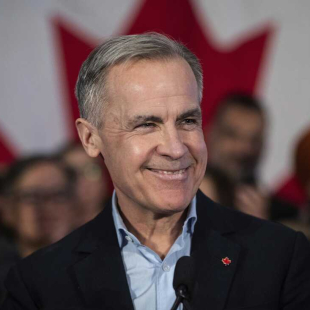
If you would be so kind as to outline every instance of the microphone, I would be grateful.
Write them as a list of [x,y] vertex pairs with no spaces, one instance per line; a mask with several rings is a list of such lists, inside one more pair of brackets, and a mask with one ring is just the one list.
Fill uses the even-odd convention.
[[175,302],[170,310],[176,310],[180,304],[182,302],[185,309],[190,310],[189,299],[190,301],[192,291],[194,287],[195,281],[195,271],[194,258],[187,256],[183,256],[177,261],[174,274],[173,285],[176,294],[176,298]]

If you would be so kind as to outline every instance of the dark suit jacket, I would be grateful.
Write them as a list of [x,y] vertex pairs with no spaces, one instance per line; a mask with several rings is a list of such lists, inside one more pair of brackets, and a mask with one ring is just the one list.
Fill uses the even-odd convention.
[[[196,259],[197,280],[191,303],[194,309],[220,310],[224,309],[237,310],[266,310],[270,309],[303,310],[310,310],[310,246],[304,235],[295,232],[281,225],[257,219],[216,204],[199,192],[197,196],[197,213],[198,217],[193,238],[191,255]],[[27,310],[40,309],[50,310],[87,309],[115,309],[133,310],[133,306],[111,213],[111,207],[107,207],[100,215],[59,242],[39,251],[22,261],[12,269],[5,283],[10,294],[1,309]],[[221,260],[227,256],[232,263],[226,267]]]

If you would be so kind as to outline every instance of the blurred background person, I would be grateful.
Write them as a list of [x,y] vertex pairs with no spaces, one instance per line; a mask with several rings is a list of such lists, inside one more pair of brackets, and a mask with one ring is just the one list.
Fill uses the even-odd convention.
[[8,170],[2,184],[2,194],[4,197],[4,203],[2,206],[2,214],[3,224],[13,231],[13,240],[4,240],[5,248],[1,250],[0,261],[0,301],[4,296],[3,281],[10,267],[18,260],[31,254],[37,250],[61,239],[76,227],[76,212],[75,208],[76,200],[74,196],[75,176],[74,171],[57,159],[43,156],[35,156],[16,161]]
[[6,196],[4,193],[5,176],[5,172],[0,170],[0,258],[1,256],[1,245],[3,240],[8,239],[9,239],[11,235],[11,231],[6,224],[5,221],[6,220],[4,212],[5,212],[6,200]]
[[[285,202],[264,192],[261,188],[258,172],[259,165],[263,152],[266,140],[267,122],[267,115],[260,101],[255,97],[242,93],[234,93],[227,96],[220,102],[214,118],[206,135],[206,141],[208,149],[208,163],[206,175],[200,187],[203,192],[208,195],[211,187],[215,188],[218,198],[214,200],[226,205],[232,206],[241,211],[265,219],[275,219],[291,217],[297,213],[297,209]],[[216,181],[219,179],[224,180],[226,192],[221,187],[221,182]]]
[[10,241],[11,236],[10,231],[7,227],[6,223],[5,223],[3,214],[5,205],[5,197],[3,192],[4,182],[4,174],[0,173],[0,306],[4,296],[3,279],[4,279],[11,265],[19,259],[17,251],[14,245]]
[[227,175],[217,168],[212,166],[208,166],[202,183],[200,188],[208,197],[222,205],[232,207],[234,206],[235,194],[235,188],[234,183]]
[[92,158],[88,156],[80,142],[72,142],[63,148],[59,153],[59,157],[69,166],[74,169],[77,175],[77,183],[76,190],[77,198],[80,210],[79,217],[79,225],[82,225],[92,219],[103,209],[106,202],[112,195],[112,187],[110,179],[102,158]]
[[310,127],[301,137],[296,145],[294,157],[294,162],[295,174],[299,182],[303,188],[306,194],[307,200],[304,204],[300,209],[296,217],[292,219],[287,220],[283,220],[282,223],[298,231],[302,231],[310,240]]

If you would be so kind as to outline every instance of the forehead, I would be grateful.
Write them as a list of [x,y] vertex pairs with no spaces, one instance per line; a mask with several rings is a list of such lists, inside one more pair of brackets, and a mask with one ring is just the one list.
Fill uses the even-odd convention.
[[30,167],[25,171],[23,173],[16,184],[16,189],[23,189],[40,188],[44,189],[51,188],[58,186],[66,182],[65,174],[56,164],[50,163],[40,163],[33,165],[35,166]]
[[195,77],[191,68],[185,60],[180,58],[166,60],[142,60],[114,66],[109,73],[107,81],[108,99],[110,106],[117,107],[128,110],[134,108],[142,107],[150,105],[166,105],[170,102],[186,102],[198,105],[198,89]]
[[64,156],[64,160],[70,165],[78,168],[79,167],[92,161],[92,158],[88,156],[83,147],[82,146],[78,146],[68,151]]
[[258,110],[249,109],[239,106],[232,106],[225,109],[220,117],[218,122],[220,126],[228,126],[232,129],[238,129],[246,131],[263,131],[265,126],[265,121],[263,116]]

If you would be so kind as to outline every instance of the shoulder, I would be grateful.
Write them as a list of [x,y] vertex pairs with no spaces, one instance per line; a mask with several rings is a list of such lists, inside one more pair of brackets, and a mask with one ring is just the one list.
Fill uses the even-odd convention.
[[40,266],[41,271],[46,271],[51,270],[50,266],[52,265],[56,267],[57,265],[61,264],[62,268],[73,262],[78,257],[74,255],[75,249],[87,231],[89,226],[91,225],[91,221],[71,233],[59,241],[53,244],[43,248],[23,259],[17,265],[18,269],[33,272]]
[[10,271],[5,281],[5,285],[10,296],[8,303],[18,300],[24,305],[29,305],[35,303],[38,305],[43,305],[44,301],[54,297],[53,294],[57,295],[59,299],[66,298],[70,295],[74,296],[74,286],[71,285],[76,282],[76,266],[86,260],[91,253],[95,253],[99,250],[100,253],[110,246],[117,246],[117,239],[111,212],[111,208],[108,206],[94,219],[76,230],[58,242],[40,250],[25,258],[15,265]]
[[[310,243],[302,233],[293,230],[279,223],[259,219],[215,203],[201,193],[197,193],[197,215],[198,219],[195,228],[195,233],[199,242],[199,248],[209,248],[213,240],[213,252],[204,250],[204,258],[212,255],[217,258],[234,255],[234,259],[238,266],[231,293],[240,297],[240,293],[246,296],[256,292],[265,291],[266,300],[272,300],[276,298],[280,308],[287,306],[291,309],[305,309],[310,303],[309,289],[310,285]],[[252,283],[248,287],[246,283]]]
[[202,243],[203,235],[207,236],[206,231],[212,230],[220,234],[222,238],[237,246],[243,255],[245,270],[251,269],[255,265],[257,270],[263,273],[267,271],[271,274],[277,270],[278,274],[286,275],[288,269],[292,270],[292,276],[296,272],[303,270],[304,274],[308,276],[307,285],[310,285],[310,266],[308,263],[310,260],[310,243],[303,233],[295,231],[279,223],[260,219],[217,204],[199,192],[197,195],[197,215],[198,219],[195,228],[195,235],[197,226],[198,240]]
[[[287,227],[280,223],[270,221],[257,218],[238,211],[231,208],[225,207],[214,202],[199,191],[197,194],[197,209],[198,221],[204,222],[212,227],[212,229],[219,231],[227,235],[228,238],[233,238],[245,243],[251,244],[254,246],[258,244],[270,244],[270,246],[275,247],[282,245],[284,247],[293,246],[296,240],[301,234]],[[305,242],[310,244],[308,241]]]
[[29,256],[23,259],[16,265],[16,269],[20,272],[23,277],[38,273],[42,276],[47,276],[56,277],[62,275],[71,266],[85,257],[85,253],[89,253],[95,250],[99,245],[107,234],[112,235],[113,223],[110,207],[107,207],[95,218],[74,231],[59,241],[51,245],[41,249]]

